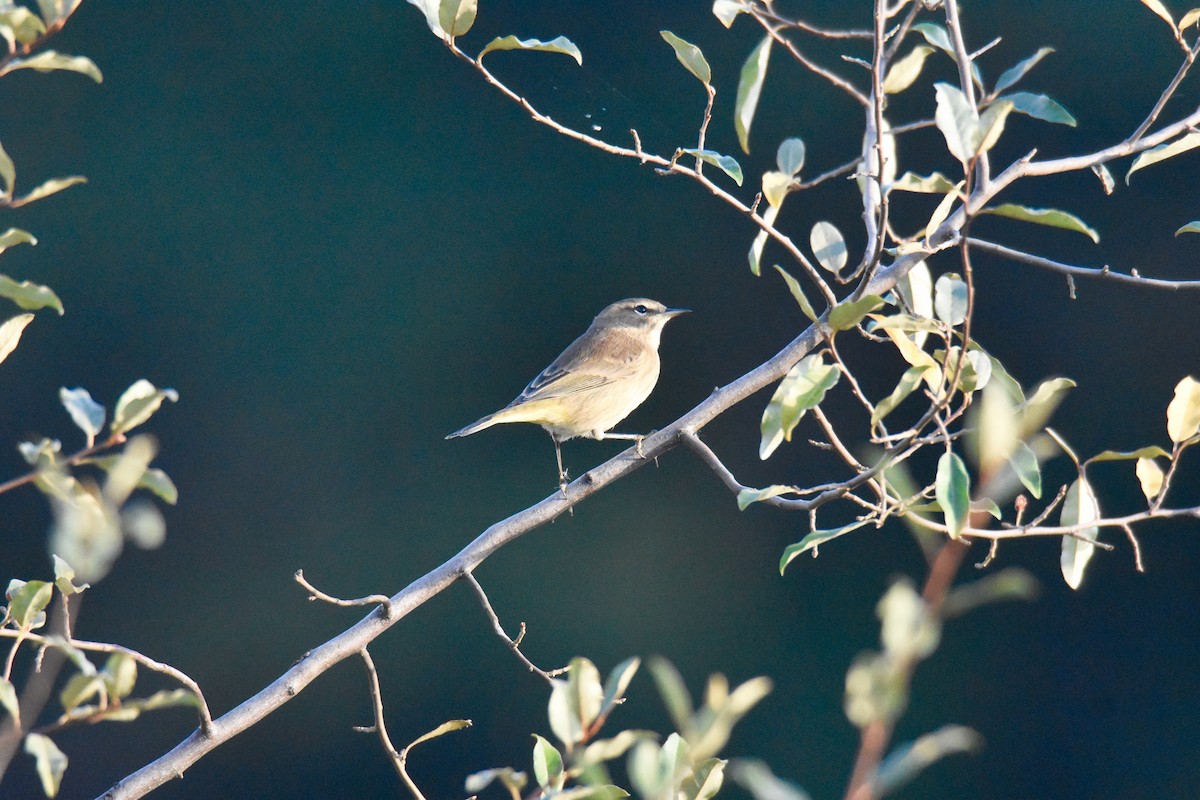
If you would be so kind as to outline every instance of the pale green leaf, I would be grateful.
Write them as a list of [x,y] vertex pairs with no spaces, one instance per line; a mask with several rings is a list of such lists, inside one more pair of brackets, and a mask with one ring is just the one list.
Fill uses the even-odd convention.
[[435,36],[443,38],[447,35],[440,22],[440,14],[441,4],[440,0],[408,0],[408,2],[422,12],[425,17],[428,26]]
[[967,522],[970,508],[970,478],[965,465],[962,460],[955,452],[946,452],[939,458],[935,484],[935,496],[943,512],[951,538],[958,539]]
[[975,154],[973,142],[977,140],[978,118],[960,89],[944,82],[935,83],[936,103],[935,122],[945,140],[950,153],[963,163],[967,163]]
[[509,767],[484,770],[474,773],[468,776],[465,781],[465,788],[468,793],[477,794],[481,792],[494,781],[499,780],[504,787],[516,792],[512,795],[518,797],[527,784],[527,774]]
[[774,267],[784,279],[789,291],[798,304],[803,314],[811,321],[815,322],[818,317],[813,307],[807,298],[798,280],[797,280],[778,265],[774,265]]
[[117,401],[112,420],[112,430],[114,434],[125,433],[147,421],[159,408],[165,399],[176,403],[179,395],[174,389],[159,389],[146,379],[140,379],[128,388]]
[[826,542],[867,525],[867,521],[858,521],[837,528],[821,530],[814,530],[798,542],[785,548],[780,561],[780,571],[782,575],[790,562],[803,553],[812,550],[815,558],[819,547]]
[[693,713],[692,699],[677,669],[667,659],[656,657],[649,660],[649,668],[664,704],[676,728],[682,729],[688,726]]
[[964,180],[955,186],[953,191],[948,192],[938,204],[925,227],[924,234],[927,240],[937,231],[949,216],[954,205],[960,198],[959,189],[966,184]]
[[1040,208],[1033,208],[1016,204],[1008,203],[983,209],[981,213],[994,215],[1083,233],[1098,244],[1100,238],[1097,232],[1078,217],[1067,212],[1056,209]]
[[901,377],[897,385],[890,395],[876,405],[870,421],[873,427],[886,417],[905,399],[913,392],[923,379],[925,374],[929,367],[913,366],[908,369]]
[[1200,133],[1188,133],[1180,138],[1168,143],[1144,151],[1135,158],[1125,177],[1125,182],[1128,186],[1132,173],[1151,165],[1170,158],[1200,146]]
[[825,221],[819,221],[813,227],[810,234],[810,246],[816,259],[824,269],[836,275],[845,267],[848,259],[848,254],[845,242],[840,232],[832,223]]
[[790,369],[776,390],[763,414],[761,425],[760,459],[767,459],[784,440],[790,441],[793,430],[808,410],[814,408],[821,403],[829,389],[838,382],[841,373],[835,365],[826,364],[822,353],[808,355]]
[[856,326],[866,315],[879,308],[885,303],[878,295],[868,294],[857,300],[841,302],[829,311],[828,324],[833,330],[838,331],[848,330]]
[[739,492],[736,499],[739,510],[745,510],[748,506],[761,501],[786,494],[798,493],[796,487],[783,485],[773,485],[762,489],[744,489]]
[[637,730],[622,730],[614,737],[606,739],[598,739],[588,744],[584,751],[581,761],[586,764],[597,764],[620,757],[640,741],[644,740],[657,739],[657,734],[651,731]]
[[1178,24],[1178,29],[1181,31],[1197,23],[1200,19],[1200,8],[1193,8],[1184,14],[1181,18]]
[[[148,490],[170,505],[175,505],[178,500],[178,490],[169,475],[159,468],[147,467],[136,484],[136,488]],[[111,471],[120,460],[120,456],[102,456],[88,459],[85,463],[93,464],[107,471]]]
[[64,178],[58,178],[47,180],[22,197],[16,198],[11,202],[10,207],[16,208],[31,203],[62,191],[72,186],[86,183],[87,179],[83,176],[71,176]]
[[726,173],[738,186],[742,186],[743,178],[742,169],[735,158],[707,149],[682,149],[681,152],[697,158],[704,162],[717,167]]
[[1075,381],[1067,378],[1052,378],[1041,382],[1030,397],[1021,407],[1020,438],[1027,439],[1033,434],[1041,430],[1065,397],[1066,391],[1076,386]]
[[25,629],[37,628],[44,624],[44,612],[53,597],[53,584],[45,581],[33,581],[23,582],[14,580],[10,582],[6,596],[9,602],[8,612],[10,619],[16,623],[18,627]]
[[1115,181],[1110,171],[1105,164],[1094,164],[1091,169],[1096,176],[1100,179],[1104,193],[1108,196],[1112,194],[1116,186]]
[[27,280],[18,282],[7,276],[0,274],[0,296],[10,299],[19,307],[25,310],[36,310],[47,307],[55,309],[60,316],[64,314],[65,310],[60,299],[53,290],[46,286],[33,283]]
[[959,326],[965,321],[968,307],[968,288],[965,282],[955,273],[947,273],[938,278],[934,286],[934,310],[939,319],[952,326]]
[[623,700],[624,694],[641,664],[641,659],[637,657],[630,657],[623,661],[613,668],[605,682],[600,714],[608,714],[613,707]]
[[449,36],[454,37],[466,34],[474,24],[477,12],[477,0],[440,0],[438,13],[439,23],[442,28]]
[[[761,261],[763,251],[769,237],[767,230],[760,229],[756,235],[748,252],[748,259],[753,276],[761,275]],[[769,226],[773,225],[779,213],[779,206],[768,205],[762,212],[762,218],[764,223]]]
[[10,228],[0,234],[0,253],[15,245],[26,243],[34,246],[38,243],[36,237],[26,231],[15,228]]
[[1172,31],[1177,33],[1177,28],[1172,16],[1163,3],[1159,0],[1141,0],[1142,3],[1171,27]]
[[0,179],[3,183],[3,191],[0,196],[4,198],[10,198],[13,193],[15,181],[15,164],[1,145],[0,148]]
[[1174,234],[1177,236],[1183,233],[1200,233],[1200,221],[1192,221],[1179,228]]
[[27,8],[7,3],[8,8],[0,13],[0,25],[7,30],[3,37],[21,45],[29,45],[36,41],[38,37],[46,32],[46,28],[41,18]]
[[662,30],[659,34],[673,49],[678,60],[688,71],[706,86],[711,86],[711,69],[701,50],[695,45],[679,37],[670,31]]
[[940,172],[935,172],[927,176],[921,176],[909,171],[888,186],[888,190],[938,194],[944,194],[955,190],[956,184]]
[[954,49],[947,32],[943,26],[933,23],[924,22],[912,25],[912,30],[922,35],[929,44],[953,56],[954,54]]
[[927,57],[934,52],[934,48],[922,45],[918,45],[905,56],[897,60],[891,65],[883,82],[882,87],[885,94],[896,94],[910,87],[919,76]]
[[1088,459],[1083,463],[1088,464],[1111,461],[1143,459],[1151,459],[1157,457],[1169,458],[1170,454],[1160,446],[1147,446],[1131,451],[1122,451],[1106,450]]
[[1043,94],[1024,92],[1015,92],[999,98],[997,102],[1007,101],[1013,104],[1013,111],[1048,122],[1075,127],[1077,123],[1075,118],[1060,104],[1051,98]]
[[1142,490],[1148,502],[1153,501],[1161,491],[1164,483],[1165,475],[1161,467],[1151,458],[1138,458],[1135,465],[1135,474]]
[[0,325],[0,362],[4,361],[12,352],[20,341],[21,335],[26,326],[33,320],[34,315],[26,313],[11,318]]
[[770,205],[777,207],[781,205],[793,180],[788,174],[776,171],[766,171],[762,177],[762,186],[763,194]]
[[795,177],[802,170],[806,157],[806,148],[804,142],[799,138],[792,137],[784,140],[777,149],[776,163],[780,172]]
[[546,788],[558,788],[557,784],[563,772],[563,762],[561,754],[549,741],[538,735],[534,734],[535,742],[533,753],[533,763],[535,778],[539,786]]
[[724,777],[724,769],[727,761],[713,757],[705,760],[694,769],[691,775],[683,780],[680,787],[680,794],[681,800],[708,800],[718,793],[723,783]]
[[1006,119],[1014,108],[1012,101],[1001,98],[986,108],[979,117],[979,138],[975,145],[975,155],[986,153],[995,145],[1003,131]]
[[735,103],[734,123],[739,142],[743,152],[750,153],[749,136],[768,66],[772,43],[771,36],[766,36],[754,49],[743,64],[740,74]]
[[416,745],[444,735],[448,733],[471,727],[473,721],[465,719],[456,719],[445,722],[414,740],[408,746],[409,750]]
[[1002,73],[995,86],[993,92],[999,94],[1019,81],[1038,63],[1046,56],[1055,51],[1050,47],[1042,47],[1035,53]]
[[70,389],[62,387],[59,394],[61,402],[75,424],[85,433],[89,448],[93,443],[95,438],[102,429],[106,416],[106,410],[104,406],[94,401],[88,391],[81,387]]
[[51,50],[47,50],[26,58],[14,58],[6,65],[0,68],[0,75],[8,74],[18,69],[32,69],[39,72],[68,71],[79,73],[91,78],[97,83],[101,83],[103,78],[99,68],[88,57],[67,55]]
[[0,676],[0,708],[6,712],[11,720],[17,720],[19,717],[19,703],[17,693],[13,684],[6,678]]
[[[1062,573],[1067,584],[1073,589],[1078,589],[1081,584],[1086,567],[1094,552],[1095,546],[1090,542],[1097,540],[1098,528],[1094,526],[1082,528],[1079,532],[1084,539],[1069,535],[1063,535],[1060,561]],[[1065,527],[1088,524],[1101,518],[1099,505],[1089,482],[1081,476],[1070,487],[1064,500],[1060,518],[1061,525]]]
[[55,577],[55,585],[63,595],[68,596],[79,594],[91,586],[86,583],[77,586],[74,582],[76,575],[74,569],[63,559],[56,554],[52,554],[52,558]]
[[868,325],[868,332],[893,330],[911,333],[919,332],[930,333],[940,333],[945,329],[944,325],[932,319],[900,313],[896,313],[885,316],[871,315],[872,322]]
[[[921,261],[910,269],[896,284],[896,289],[906,308],[917,317],[931,320],[934,315],[932,300],[932,276],[926,261]],[[923,347],[930,329],[919,329],[913,331],[912,338],[917,347]]]
[[932,733],[926,734],[913,741],[899,744],[880,764],[872,785],[876,797],[882,797],[901,788],[932,764],[949,755],[974,752],[982,748],[983,740],[979,734],[970,728],[958,725],[946,725]]
[[564,54],[573,58],[578,64],[582,65],[582,55],[577,46],[564,36],[559,36],[552,40],[546,41],[531,39],[522,40],[512,35],[495,38],[482,49],[478,57],[480,59],[487,53],[498,50],[518,50],[551,52]]
[[49,737],[36,733],[30,733],[25,736],[24,751],[35,758],[36,769],[44,794],[49,798],[54,798],[58,793],[63,776],[68,765],[68,758],[53,742]]
[[1009,459],[1009,463],[1017,477],[1034,498],[1040,499],[1042,492],[1042,481],[1039,463],[1033,450],[1023,441],[1018,441]]
[[1178,443],[1186,441],[1200,432],[1200,382],[1188,375],[1178,383],[1174,391],[1174,396],[1167,409],[1167,432],[1172,442]]
[[743,2],[736,0],[714,0],[712,11],[714,15],[727,29],[730,28],[737,16],[742,13],[746,13],[746,8]]
[[105,682],[110,698],[126,698],[134,689],[137,677],[137,664],[132,657],[124,653],[115,653],[110,655],[100,673]]

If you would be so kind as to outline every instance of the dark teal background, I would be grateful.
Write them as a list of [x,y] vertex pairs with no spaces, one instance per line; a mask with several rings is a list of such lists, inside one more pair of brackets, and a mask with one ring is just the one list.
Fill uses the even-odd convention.
[[[542,431],[517,425],[446,443],[444,434],[504,404],[610,301],[637,294],[695,310],[665,331],[661,385],[624,428],[659,428],[781,348],[805,323],[777,276],[751,277],[744,257],[754,229],[698,187],[583,147],[532,122],[442,47],[407,3],[160,3],[89,0],[53,46],[94,58],[106,77],[99,87],[79,75],[17,73],[0,81],[0,139],[16,163],[22,191],[53,175],[87,174],[90,183],[7,215],[42,241],[4,253],[3,272],[54,286],[68,307],[63,319],[42,312],[0,372],[0,475],[22,473],[16,442],[40,434],[82,444],[57,400],[58,387],[83,385],[107,405],[140,376],[181,393],[150,425],[181,495],[160,551],[129,551],[85,599],[78,635],[123,643],[183,669],[201,683],[216,714],[235,706],[360,615],[309,603],[290,577],[296,568],[333,595],[391,594],[456,552],[487,526],[554,490],[553,449]],[[923,576],[920,555],[901,525],[857,532],[777,575],[779,551],[805,534],[807,519],[757,507],[743,513],[706,467],[680,449],[500,552],[477,572],[508,628],[527,622],[526,654],[547,668],[587,654],[606,671],[626,656],[662,654],[674,660],[697,695],[708,673],[772,676],[777,690],[740,726],[727,754],[759,756],[820,799],[841,796],[857,739],[841,711],[844,672],[856,653],[878,643],[874,603],[895,575]],[[1191,796],[1200,775],[1195,523],[1143,527],[1146,575],[1136,575],[1127,542],[1097,556],[1079,593],[1061,584],[1056,540],[1006,544],[996,566],[1025,565],[1045,580],[1037,603],[988,608],[948,624],[942,648],[919,670],[901,741],[953,721],[980,730],[987,749],[937,765],[899,796],[910,798],[1150,798]],[[1062,373],[1080,382],[1053,424],[1083,453],[1166,442],[1163,412],[1179,377],[1199,372],[1195,296],[1080,283],[1073,302],[1062,278],[979,256],[976,334],[1025,385]],[[553,116],[626,145],[630,126],[658,153],[693,143],[704,95],[657,34],[666,27],[705,49],[719,90],[710,146],[736,152],[731,116],[738,69],[759,35],[746,19],[725,32],[704,3],[482,3],[477,27],[461,44],[474,53],[494,35],[570,36],[585,53],[582,70],[563,55],[494,53],[490,67]],[[449,718],[470,717],[475,727],[416,749],[410,770],[429,797],[461,797],[463,776],[489,766],[529,767],[530,732],[547,733],[544,687],[503,648],[467,587],[452,587],[374,644],[393,736],[400,745]],[[990,79],[1043,44],[1058,48],[1021,87],[1051,93],[1080,119],[1076,130],[1013,117],[996,159],[1084,153],[1132,132],[1180,61],[1164,25],[1137,2],[969,4],[966,31],[974,46],[1006,36],[982,61]],[[166,798],[393,797],[404,794],[374,738],[350,730],[371,720],[362,666],[349,661],[154,795]],[[1021,184],[1005,200],[1068,208],[1100,229],[1102,242],[1009,221],[981,220],[976,232],[1053,257],[1170,277],[1196,277],[1196,238],[1171,235],[1198,214],[1195,156],[1145,170],[1107,199],[1090,173]],[[844,162],[858,149],[858,110],[775,51],[740,196],[748,201],[780,138],[798,134],[808,142],[808,176]],[[71,759],[62,797],[92,797],[192,731],[195,718],[178,710],[55,736]],[[745,484],[824,482],[834,462],[804,443],[812,423],[765,464],[756,458],[763,393],[723,416],[703,434]],[[47,507],[27,488],[2,498],[0,577],[47,577]],[[802,243],[812,222],[829,218],[862,247],[856,192],[836,182],[789,202],[783,221]],[[641,674],[612,725],[669,730],[651,681]],[[1127,464],[1094,474],[1106,510],[1133,511],[1140,497]],[[869,391],[886,394],[899,372],[893,357],[846,341]],[[931,129],[901,143],[904,168],[949,170],[940,135]],[[619,443],[582,441],[563,448],[576,475],[620,451]],[[894,100],[893,120],[929,114],[933,94],[918,87]],[[2,796],[37,796],[29,758],[18,756]],[[865,24],[842,3],[805,5],[813,19]],[[1194,472],[1183,471],[1175,505],[1200,504]],[[1164,116],[1187,114],[1198,98],[1193,78]],[[930,210],[917,201],[899,227],[915,230]],[[1047,467],[1051,486],[1071,479],[1062,458]],[[844,384],[830,396],[831,414],[850,404]],[[169,684],[144,675],[146,692]]]

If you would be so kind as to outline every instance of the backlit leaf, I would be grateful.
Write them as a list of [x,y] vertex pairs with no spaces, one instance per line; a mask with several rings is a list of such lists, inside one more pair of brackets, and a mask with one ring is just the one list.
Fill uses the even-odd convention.
[[832,223],[825,221],[819,221],[813,227],[810,234],[810,246],[816,259],[825,270],[837,275],[846,265],[848,258],[847,246],[839,230]]
[[495,38],[482,49],[478,57],[480,59],[487,53],[498,50],[518,50],[551,52],[564,54],[573,58],[578,64],[582,65],[582,55],[577,46],[567,38],[563,36],[559,36],[552,40],[546,41],[535,39],[522,40],[512,35]]
[[477,12],[477,0],[440,0],[439,7],[439,22],[444,31],[452,37],[466,34],[474,24]]
[[761,489],[742,489],[737,496],[737,502],[739,510],[743,510],[754,503],[786,494],[793,494],[797,492],[796,487],[784,485],[774,485]]
[[801,170],[805,162],[806,154],[805,144],[801,139],[793,137],[784,140],[777,149],[776,163],[780,172],[795,177]]
[[1136,461],[1135,473],[1141,488],[1148,502],[1153,501],[1158,495],[1162,489],[1165,476],[1164,472],[1153,458],[1140,458]]
[[1051,98],[1043,94],[1024,92],[1017,92],[1002,96],[998,101],[1007,101],[1013,104],[1013,111],[1044,121],[1075,127],[1077,123],[1074,117],[1061,105]]
[[[1076,525],[1085,525],[1101,518],[1099,505],[1089,482],[1081,476],[1070,487],[1064,500],[1060,518],[1061,526],[1072,527]],[[1073,589],[1078,589],[1081,584],[1086,567],[1096,548],[1091,542],[1069,535],[1063,535],[1060,563],[1062,573],[1067,584]],[[1088,540],[1097,540],[1098,528],[1094,526],[1082,528],[1078,533]]]
[[61,402],[75,424],[85,433],[89,447],[94,443],[94,439],[102,429],[106,416],[106,410],[104,406],[94,401],[87,390],[81,387],[70,389],[62,387],[59,394]]
[[1151,165],[1170,158],[1200,146],[1200,133],[1189,133],[1171,142],[1144,151],[1135,158],[1125,177],[1125,182],[1128,186],[1132,173]]
[[865,316],[881,307],[884,303],[883,299],[877,295],[866,295],[859,299],[852,301],[843,301],[831,309],[828,316],[828,324],[833,330],[838,331],[848,330],[858,325]]
[[699,47],[679,37],[670,31],[664,30],[659,34],[673,49],[679,62],[692,74],[706,86],[711,85],[711,69]]
[[889,191],[902,191],[937,194],[943,194],[952,191],[956,188],[956,184],[939,172],[933,172],[928,177],[918,175],[910,171],[905,173],[888,187]]
[[68,758],[53,742],[49,737],[36,733],[30,733],[25,736],[24,751],[35,758],[36,769],[44,794],[51,799],[57,795],[63,776],[68,765]]
[[36,310],[47,307],[55,309],[61,317],[64,313],[64,308],[62,302],[53,290],[46,286],[33,283],[27,280],[18,282],[5,275],[0,275],[0,296],[10,299],[19,307],[25,310]]
[[761,425],[760,459],[767,459],[784,440],[790,441],[792,432],[807,411],[821,403],[827,391],[839,381],[840,371],[835,365],[825,364],[823,352],[806,356],[792,368],[780,383],[763,414]]
[[939,458],[935,486],[935,496],[943,512],[951,538],[957,539],[966,525],[970,509],[970,479],[965,465],[962,460],[955,452],[946,452]]
[[0,325],[0,362],[4,361],[12,352],[20,341],[21,335],[26,326],[33,320],[34,315],[26,313],[11,318]]
[[149,419],[160,407],[164,400],[178,401],[178,393],[171,388],[158,389],[147,379],[140,379],[128,388],[117,401],[112,420],[112,430],[113,434],[126,433]]
[[749,153],[749,135],[767,71],[771,51],[772,41],[771,36],[766,36],[748,56],[741,69],[735,103],[734,123],[740,146],[745,153]]
[[882,87],[885,94],[896,94],[910,87],[919,76],[926,58],[935,51],[933,47],[918,45],[905,56],[897,60],[891,65],[883,82]]
[[1167,409],[1167,431],[1172,442],[1180,443],[1194,437],[1200,429],[1200,382],[1188,375],[1175,386],[1174,396]]
[[707,149],[681,149],[683,153],[693,156],[720,169],[733,179],[738,186],[742,186],[743,178],[742,169],[735,158]]
[[31,203],[62,191],[72,186],[86,183],[87,179],[83,176],[71,176],[64,178],[58,178],[47,180],[25,195],[15,199],[11,202],[11,207],[18,207]]
[[68,71],[79,73],[85,75],[98,83],[102,82],[103,78],[99,68],[89,58],[81,56],[72,56],[51,50],[47,50],[26,58],[14,58],[6,65],[0,68],[0,75],[8,74],[18,69],[32,69],[39,72]]
[[790,562],[803,553],[811,550],[815,554],[820,545],[826,542],[862,527],[868,523],[864,521],[858,521],[833,529],[815,530],[808,534],[799,542],[785,548],[780,563],[780,571],[782,575]]
[[934,286],[934,310],[940,320],[952,326],[957,326],[962,324],[966,317],[968,304],[968,288],[966,284],[957,274],[947,273],[938,278]]
[[1097,243],[1100,237],[1096,231],[1076,216],[1067,212],[1056,209],[1040,208],[1033,208],[1016,204],[1008,203],[983,209],[981,213],[994,215],[1083,233]]
[[1016,83],[1047,55],[1055,51],[1050,47],[1042,47],[1035,53],[1002,73],[994,88],[994,93],[999,94]]
[[815,322],[818,316],[804,293],[800,284],[797,280],[778,265],[773,266],[784,279],[789,291],[800,307],[801,311],[806,317]]
[[1200,233],[1200,221],[1195,221],[1188,223],[1178,229],[1174,234],[1177,236],[1183,233]]

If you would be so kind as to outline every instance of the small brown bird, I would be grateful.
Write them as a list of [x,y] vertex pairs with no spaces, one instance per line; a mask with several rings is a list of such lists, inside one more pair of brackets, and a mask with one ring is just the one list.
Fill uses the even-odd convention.
[[642,440],[641,435],[610,433],[611,429],[645,401],[656,384],[660,369],[658,351],[662,330],[667,321],[689,310],[668,308],[659,302],[644,298],[630,298],[611,304],[597,315],[588,329],[531,382],[508,406],[449,435],[447,439],[466,436],[500,423],[525,422],[539,424],[549,433],[555,445],[560,487],[565,492],[568,477],[562,463],[560,443],[573,438]]

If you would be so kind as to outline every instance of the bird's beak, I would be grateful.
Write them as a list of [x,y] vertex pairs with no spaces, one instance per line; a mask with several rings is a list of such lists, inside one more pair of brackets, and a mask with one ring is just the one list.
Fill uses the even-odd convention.
[[668,308],[661,314],[667,318],[678,316],[683,314],[690,313],[691,309],[679,308]]

